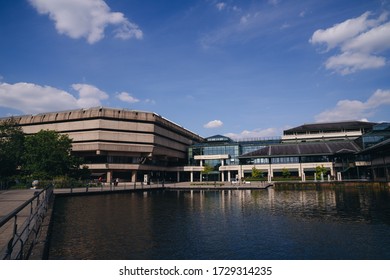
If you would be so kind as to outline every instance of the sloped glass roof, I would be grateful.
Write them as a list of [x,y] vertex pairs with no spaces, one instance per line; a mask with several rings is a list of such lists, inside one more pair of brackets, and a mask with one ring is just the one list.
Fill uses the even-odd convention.
[[362,149],[352,141],[338,141],[333,142],[329,141],[330,142],[303,142],[288,144],[282,144],[272,145],[268,146],[256,151],[240,156],[240,158],[267,157],[294,156],[317,155],[329,155],[341,153],[357,153]]

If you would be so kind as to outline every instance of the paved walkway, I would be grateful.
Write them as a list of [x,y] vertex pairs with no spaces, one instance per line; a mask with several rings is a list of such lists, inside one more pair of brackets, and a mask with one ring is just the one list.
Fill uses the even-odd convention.
[[[34,196],[34,192],[37,190],[29,189],[25,189],[21,190],[8,190],[0,191],[0,221],[7,215],[13,211],[25,202]],[[14,223],[13,219],[0,228],[0,252],[2,252],[4,247],[5,247],[12,236],[12,234]],[[19,213],[17,221],[17,225],[23,224],[29,214],[30,209],[27,206],[24,210]]]

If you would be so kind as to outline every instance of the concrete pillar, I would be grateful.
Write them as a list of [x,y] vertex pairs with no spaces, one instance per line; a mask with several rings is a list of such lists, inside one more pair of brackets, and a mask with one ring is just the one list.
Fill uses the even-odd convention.
[[137,171],[132,171],[131,180],[132,182],[136,182],[137,178]]
[[228,171],[228,181],[231,182],[231,173],[232,172]]
[[273,169],[271,165],[270,164],[268,171],[268,182],[271,182],[273,177]]
[[200,166],[203,167],[203,160],[200,160]]
[[223,170],[221,173],[221,181],[224,182],[225,180],[225,175]]
[[110,170],[108,170],[106,175],[106,179],[107,183],[108,183],[112,182],[112,171]]
[[224,161],[225,160],[221,159],[221,166],[224,166]]
[[334,163],[332,163],[332,165],[330,169],[330,175],[333,177],[335,173],[334,171],[335,171]]
[[177,182],[180,182],[180,171],[177,171]]
[[194,175],[192,170],[190,173],[190,182],[193,182],[194,177],[193,179],[194,176],[192,175]]
[[240,180],[241,182],[241,180],[244,176],[244,170],[243,170],[241,165],[240,164],[240,169],[238,171],[238,176],[239,176],[238,180]]

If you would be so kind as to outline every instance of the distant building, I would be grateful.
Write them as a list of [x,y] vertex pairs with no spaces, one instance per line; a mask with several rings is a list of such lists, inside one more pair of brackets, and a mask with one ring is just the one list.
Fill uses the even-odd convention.
[[240,156],[243,165],[252,164],[268,175],[269,180],[282,175],[283,170],[288,170],[294,177],[300,177],[302,181],[315,178],[317,166],[324,167],[330,179],[343,180],[347,179],[384,180],[390,181],[389,168],[390,158],[389,153],[390,123],[379,124],[353,121],[349,122],[325,123],[304,125],[284,131],[281,144],[274,145]]
[[[282,137],[236,140],[220,135],[204,138],[154,113],[120,109],[103,108],[95,108],[13,117],[26,134],[33,134],[42,130],[54,130],[67,135],[73,140],[73,154],[83,157],[94,178],[102,177],[109,183],[115,178],[128,182],[147,181],[200,181],[204,180],[221,181],[236,181],[251,177],[254,169],[258,170],[263,180],[274,181],[288,174],[294,180],[343,180],[347,179],[382,180],[390,181],[390,123],[373,123],[356,121],[314,124],[308,124],[285,130]],[[206,166],[210,167],[206,175],[204,171]],[[319,178],[318,166],[323,174]]]
[[245,176],[243,173],[244,169],[240,166],[240,156],[247,153],[258,150],[269,145],[279,143],[281,141],[280,137],[275,137],[252,139],[233,140],[228,137],[220,135],[217,135],[206,138],[204,142],[200,142],[193,145],[188,149],[189,166],[201,166],[200,170],[194,169],[196,176],[192,180],[203,180],[201,172],[203,170],[203,166],[207,165],[212,167],[213,171],[207,174],[208,180],[221,181],[229,181],[236,180]]
[[376,123],[357,121],[347,121],[343,122],[323,123],[306,124],[293,128],[283,131],[282,142],[286,143],[289,142],[303,142],[325,140],[329,141],[332,140],[353,140],[372,130],[373,126],[377,124]]
[[370,173],[369,175],[370,179],[385,181],[390,181],[390,123],[382,123],[375,125],[371,131],[363,135],[357,141],[363,149],[360,154],[370,159],[370,164],[368,168]]
[[115,178],[119,178],[123,181],[141,181],[153,179],[155,180],[172,177],[176,178],[177,166],[182,166],[186,164],[188,147],[198,142],[205,141],[202,137],[154,113],[120,109],[100,108],[93,108],[13,117],[22,128],[26,134],[33,134],[43,130],[54,130],[67,135],[73,140],[73,153],[78,156],[83,157],[94,177],[102,177],[109,183]]

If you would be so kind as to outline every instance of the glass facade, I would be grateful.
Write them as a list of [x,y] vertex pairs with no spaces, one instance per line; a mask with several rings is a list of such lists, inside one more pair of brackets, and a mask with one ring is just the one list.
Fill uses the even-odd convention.
[[371,132],[365,134],[358,139],[357,142],[363,149],[366,149],[377,144],[390,138],[390,123],[381,123],[374,126]]
[[[282,142],[279,138],[259,139],[255,139],[243,141],[234,141],[226,136],[217,135],[207,138],[205,143],[200,143],[190,147],[188,150],[189,165],[199,165],[194,158],[195,155],[229,155],[229,159],[224,160],[224,165],[239,165],[240,162],[238,157],[244,154],[252,152],[263,148],[268,145]],[[205,160],[204,163],[213,167],[217,167],[221,164],[221,160],[217,159],[215,160]],[[268,158],[267,161],[268,164]]]
[[285,164],[295,163],[299,163],[299,157],[273,157],[275,158],[271,158],[271,163],[274,164],[280,164],[287,163]]

